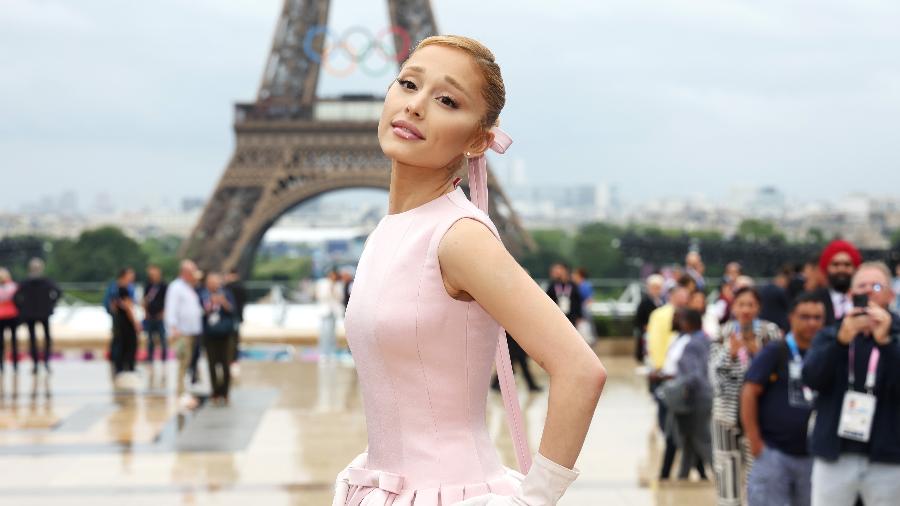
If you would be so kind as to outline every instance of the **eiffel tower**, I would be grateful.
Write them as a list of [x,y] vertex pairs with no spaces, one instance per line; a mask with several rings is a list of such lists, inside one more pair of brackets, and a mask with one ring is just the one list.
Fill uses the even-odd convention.
[[[324,64],[323,54],[330,0],[285,0],[276,29],[270,54],[255,103],[236,103],[234,126],[237,147],[190,237],[181,248],[180,257],[195,259],[202,269],[222,271],[236,268],[245,277],[249,274],[256,250],[266,231],[287,211],[309,199],[334,190],[349,188],[389,188],[390,162],[380,151],[376,129],[384,97],[347,96],[337,99],[318,98],[317,91],[319,74]],[[405,60],[404,48],[414,48],[419,41],[438,32],[429,0],[387,0],[392,28],[384,36],[393,38],[396,60]],[[493,174],[489,178],[490,199],[489,210],[506,246],[514,256],[533,250],[534,243],[522,225]]]

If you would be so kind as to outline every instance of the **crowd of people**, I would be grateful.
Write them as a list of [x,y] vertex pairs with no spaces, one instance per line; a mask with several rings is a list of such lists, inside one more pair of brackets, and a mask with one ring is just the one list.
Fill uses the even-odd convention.
[[175,348],[177,362],[176,391],[181,397],[182,406],[195,407],[198,401],[186,390],[186,379],[193,385],[199,381],[198,365],[201,354],[205,352],[211,386],[210,402],[216,406],[228,404],[232,372],[238,368],[240,330],[246,299],[246,291],[236,270],[225,275],[215,272],[202,273],[191,259],[180,263],[178,276],[170,283],[164,282],[160,269],[152,265],[148,267],[141,303],[144,318],[139,321],[134,312],[135,274],[132,268],[123,268],[109,288],[104,305],[112,317],[112,337],[109,353],[117,383],[128,385],[134,378],[138,336],[142,330],[146,333],[146,361],[152,364],[157,358],[155,352],[158,346],[160,360],[164,362],[169,358],[170,345]]
[[[699,252],[689,252],[683,264],[646,277],[646,289],[635,314],[636,356],[648,370],[649,388],[658,407],[657,423],[666,443],[658,478],[671,480],[679,454],[676,479],[688,479],[695,470],[701,480],[713,478],[719,505],[895,505],[900,490],[900,380],[900,317],[896,313],[900,291],[900,266],[895,280],[885,263],[865,261],[853,244],[838,240],[829,244],[816,259],[780,271],[764,286],[744,274],[739,263],[728,263],[717,286],[705,277],[705,266]],[[146,361],[167,361],[172,347],[178,363],[176,390],[186,408],[198,405],[184,384],[198,382],[198,360],[206,352],[213,405],[227,405],[232,373],[236,368],[246,292],[237,273],[202,273],[191,260],[184,260],[175,279],[167,284],[158,266],[148,266],[142,292],[135,289],[136,277],[133,268],[123,268],[107,288],[103,303],[112,320],[109,355],[115,380],[120,386],[134,379],[140,334],[146,336]],[[0,369],[5,366],[7,334],[12,368],[18,368],[17,328],[27,327],[34,375],[49,370],[52,345],[49,319],[63,292],[45,274],[41,259],[30,260],[27,278],[16,284],[6,269],[0,268]],[[554,263],[546,292],[590,343],[595,337],[588,309],[594,295],[586,271]],[[320,355],[327,362],[335,352],[335,325],[346,309],[353,282],[352,273],[334,271],[318,282],[315,295],[321,306]],[[526,354],[510,339],[510,354],[534,392],[542,389],[530,373]],[[44,349],[39,352],[37,326],[43,329]]]
[[[56,284],[44,274],[45,264],[41,259],[35,258],[29,261],[27,278],[19,283],[15,282],[6,268],[0,268],[0,372],[3,371],[6,354],[5,345],[6,335],[9,334],[11,364],[14,372],[18,371],[19,354],[18,350],[17,331],[20,325],[25,325],[28,331],[31,357],[33,366],[33,374],[39,374],[39,365],[43,362],[45,373],[50,374],[50,360],[52,352],[52,341],[49,320],[57,303],[62,296],[62,292]],[[37,340],[37,329],[38,323],[43,331],[44,343],[43,353],[39,352]]]
[[[111,319],[111,338],[109,348],[114,384],[120,388],[138,387],[139,381],[136,371],[139,338],[143,333],[146,338],[146,362],[153,364],[156,359],[164,363],[169,359],[169,344],[174,345],[179,366],[176,387],[184,406],[197,406],[197,400],[185,392],[185,377],[195,384],[198,380],[197,366],[202,352],[206,353],[212,387],[211,401],[216,405],[227,405],[232,371],[238,370],[239,330],[247,294],[236,271],[224,275],[213,272],[203,274],[191,260],[181,262],[179,276],[171,283],[166,283],[158,266],[152,265],[147,268],[146,281],[141,292],[135,290],[135,271],[129,267],[121,269],[106,289],[103,304]],[[14,371],[18,370],[19,357],[17,331],[22,324],[27,328],[34,374],[39,374],[41,365],[49,375],[52,344],[50,318],[63,293],[57,284],[44,275],[44,261],[35,257],[28,263],[28,277],[17,284],[6,268],[0,268],[0,373],[4,369],[7,355]],[[38,325],[43,330],[44,350],[38,349]],[[7,336],[11,351],[6,353]]]
[[896,308],[897,284],[884,262],[865,262],[854,245],[837,239],[828,245],[817,259],[781,271],[771,282],[761,287],[742,273],[739,263],[728,263],[714,302],[708,304],[704,264],[698,252],[688,253],[684,266],[649,276],[634,321],[638,360],[647,367],[650,390],[658,406],[658,425],[666,439],[659,479],[669,480],[679,452],[678,479],[688,479],[694,469],[704,481],[711,469],[719,505],[895,505],[900,494],[900,363],[900,317],[890,309]]

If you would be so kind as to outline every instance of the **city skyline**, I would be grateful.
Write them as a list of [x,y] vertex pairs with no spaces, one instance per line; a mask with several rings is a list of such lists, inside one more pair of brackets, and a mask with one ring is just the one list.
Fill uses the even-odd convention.
[[[518,160],[532,184],[615,184],[623,202],[636,204],[670,195],[704,195],[718,200],[734,185],[774,186],[792,198],[837,199],[854,192],[885,193],[900,185],[900,156],[894,148],[900,107],[900,66],[888,48],[900,46],[900,35],[892,28],[900,18],[900,5],[883,1],[819,4],[814,12],[797,2],[611,1],[596,5],[564,1],[551,8],[546,2],[522,1],[513,12],[501,3],[433,1],[441,31],[475,36],[494,50],[503,69],[510,95],[501,122],[516,139],[507,159],[495,159],[495,168]],[[115,207],[144,206],[170,199],[208,198],[233,148],[232,106],[255,97],[281,0],[176,3],[172,1],[126,6],[115,3],[6,0],[0,14],[0,56],[9,64],[0,79],[0,96],[6,121],[0,123],[0,144],[7,156],[0,175],[15,186],[0,203],[0,211],[17,211],[23,204],[74,189],[82,206],[105,192]],[[338,29],[361,26],[374,33],[387,22],[386,3],[336,0],[328,23]],[[320,80],[325,96],[351,92],[380,93],[393,75],[336,77],[326,73]],[[121,20],[140,19],[139,27]]]
[[[699,195],[684,195],[651,200],[638,204],[622,204],[616,187],[608,185],[540,185],[524,186],[518,181],[503,184],[511,203],[528,229],[554,229],[574,231],[583,225],[599,222],[622,227],[652,227],[689,232],[712,231],[731,238],[745,220],[760,220],[771,223],[790,240],[803,241],[815,236],[849,238],[866,247],[883,248],[888,246],[900,230],[900,196],[879,197],[851,193],[838,200],[794,201],[773,187],[735,187],[727,193],[727,197],[716,202]],[[140,211],[113,209],[108,198],[98,198],[94,209],[81,209],[72,193],[64,193],[54,198],[48,196],[29,212],[0,214],[0,235],[23,235],[36,234],[57,237],[75,237],[83,231],[107,225],[117,226],[136,239],[167,236],[187,237],[193,229],[205,204],[203,198],[185,199],[176,205],[160,205]],[[326,229],[355,229],[375,226],[387,211],[386,191],[377,189],[349,189],[322,194],[295,207],[283,215],[267,230],[266,237],[292,229],[307,234]]]

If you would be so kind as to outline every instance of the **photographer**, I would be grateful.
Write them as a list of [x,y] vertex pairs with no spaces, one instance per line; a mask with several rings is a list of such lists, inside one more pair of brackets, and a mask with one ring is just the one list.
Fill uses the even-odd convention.
[[819,393],[815,403],[816,419],[810,442],[810,452],[814,458],[812,481],[812,506],[853,505],[859,493],[867,506],[895,504],[900,496],[900,375],[900,318],[886,311],[894,295],[890,285],[890,274],[885,264],[874,262],[861,264],[852,280],[851,291],[854,306],[842,320],[818,334],[804,363],[803,372],[804,383]]

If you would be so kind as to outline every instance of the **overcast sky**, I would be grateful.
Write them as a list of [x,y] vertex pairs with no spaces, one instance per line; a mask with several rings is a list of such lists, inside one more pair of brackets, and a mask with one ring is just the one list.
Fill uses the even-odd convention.
[[[628,203],[677,193],[723,196],[734,184],[776,185],[792,196],[830,199],[854,190],[900,195],[900,3],[895,0],[800,1],[788,0],[515,0],[432,0],[441,32],[477,37],[496,52],[509,92],[501,123],[516,141],[506,157],[522,160],[531,183],[613,182]],[[85,209],[98,192],[109,192],[118,205],[137,206],[189,196],[208,197],[233,149],[232,103],[254,100],[282,0],[158,0],[151,2],[116,0],[0,0],[0,209],[11,210],[42,195],[75,189]],[[387,24],[386,2],[376,0],[333,0],[330,25],[340,31],[359,24],[376,32]],[[378,77],[321,78],[320,94],[384,91],[394,72]]]

